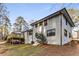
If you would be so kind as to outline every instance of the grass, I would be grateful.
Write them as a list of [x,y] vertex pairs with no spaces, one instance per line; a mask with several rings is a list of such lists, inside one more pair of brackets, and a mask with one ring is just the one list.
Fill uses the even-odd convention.
[[41,51],[41,47],[37,46],[38,47],[31,46],[33,45],[28,45],[24,44],[14,45],[6,44],[6,46],[8,50],[8,51],[7,55],[14,56],[26,56],[33,55]]
[[68,44],[63,46],[53,45],[41,45],[35,46],[23,44],[13,45],[9,44],[6,44],[2,46],[6,46],[4,47],[8,50],[6,52],[1,55],[12,56],[71,56],[76,55],[74,56],[78,55],[79,57],[79,44],[76,44],[72,45]]

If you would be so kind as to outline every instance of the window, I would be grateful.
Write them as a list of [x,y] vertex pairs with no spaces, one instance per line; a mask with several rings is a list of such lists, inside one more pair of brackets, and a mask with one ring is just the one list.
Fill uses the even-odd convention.
[[36,29],[38,25],[39,24],[35,24]]
[[68,30],[64,29],[64,36],[67,36],[67,31]]
[[71,33],[69,33],[69,38],[71,38]]
[[44,26],[47,26],[47,20],[44,20]]
[[32,35],[33,31],[29,31],[29,35]]
[[66,20],[66,26],[67,24],[67,18]]
[[40,22],[39,25],[40,26],[44,23],[42,22]]
[[56,33],[55,29],[49,29],[51,30],[47,30],[47,36],[55,36],[55,31]]

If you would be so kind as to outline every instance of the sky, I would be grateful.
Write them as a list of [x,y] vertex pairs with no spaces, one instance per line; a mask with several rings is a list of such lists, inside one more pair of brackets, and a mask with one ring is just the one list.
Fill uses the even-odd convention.
[[75,3],[77,4],[72,3],[68,4],[69,3],[66,4],[62,3],[64,4],[60,3],[15,3],[17,4],[13,3],[7,3],[6,5],[7,9],[9,12],[9,18],[12,24],[13,24],[18,16],[22,16],[27,22],[31,22],[31,20],[38,20],[42,18],[55,12],[65,7],[68,8],[72,8],[79,9],[78,5],[79,7],[79,4]]

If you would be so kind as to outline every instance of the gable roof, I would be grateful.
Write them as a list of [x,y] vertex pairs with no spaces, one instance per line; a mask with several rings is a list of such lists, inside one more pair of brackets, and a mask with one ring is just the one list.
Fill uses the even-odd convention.
[[36,24],[45,20],[49,20],[49,19],[59,15],[63,14],[63,15],[67,20],[72,27],[74,27],[75,26],[71,18],[66,9],[67,8],[64,8],[56,12],[45,17],[31,24],[32,26]]

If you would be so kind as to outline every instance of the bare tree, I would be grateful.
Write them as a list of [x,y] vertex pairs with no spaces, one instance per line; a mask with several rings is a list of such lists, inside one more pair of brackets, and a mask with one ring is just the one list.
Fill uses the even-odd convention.
[[8,17],[8,13],[7,8],[4,4],[0,3],[0,31],[1,29],[0,33],[1,35],[0,36],[4,38],[5,37],[7,36],[10,31],[9,32],[10,28],[10,24],[11,25],[10,21]]
[[73,9],[68,9],[68,11],[71,17],[75,24],[76,23],[79,21],[79,10],[77,9],[75,9],[71,8]]
[[79,30],[79,10],[77,9],[71,8],[73,9],[68,9],[68,11],[75,25],[75,27],[73,27],[73,32],[78,32]]
[[19,16],[20,17],[16,17],[18,18],[16,19],[14,24],[15,26],[15,30],[17,30],[19,32],[24,31],[29,29],[28,24],[24,19],[23,17]]
[[6,16],[4,16],[3,19],[3,25],[2,23],[3,29],[3,35],[6,36],[9,34],[11,28],[11,24],[9,18]]

